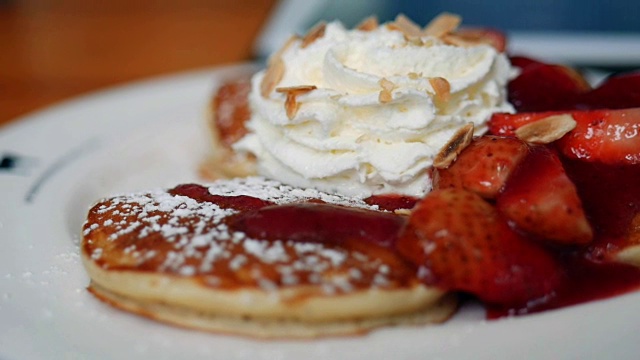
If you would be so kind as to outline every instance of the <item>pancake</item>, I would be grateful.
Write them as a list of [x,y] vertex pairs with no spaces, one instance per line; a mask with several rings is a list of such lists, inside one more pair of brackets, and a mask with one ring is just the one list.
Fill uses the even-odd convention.
[[[295,241],[261,238],[238,230],[232,221],[256,204],[278,208],[287,204],[312,204],[365,214],[384,214],[386,220],[401,216],[378,210],[362,200],[327,194],[312,190],[292,188],[260,177],[218,181],[205,188],[193,185],[108,198],[93,206],[83,227],[82,260],[91,278],[90,291],[99,298],[116,307],[157,320],[191,328],[265,338],[302,338],[364,333],[380,326],[403,324],[422,324],[445,321],[456,309],[456,300],[441,290],[425,286],[418,278],[416,269],[382,246],[365,242],[325,242],[297,237]],[[205,195],[195,197],[193,189],[205,190]]]
[[245,126],[251,115],[248,100],[249,93],[251,88],[250,79],[240,78],[222,84],[214,93],[207,109],[207,123],[210,133],[210,152],[208,156],[199,167],[200,174],[204,179],[213,180],[219,179],[251,176],[257,174],[255,160],[251,154],[237,153],[230,147],[247,133]]

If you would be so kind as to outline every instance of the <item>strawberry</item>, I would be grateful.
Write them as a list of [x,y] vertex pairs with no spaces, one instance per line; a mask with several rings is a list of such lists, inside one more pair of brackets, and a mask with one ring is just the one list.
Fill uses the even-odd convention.
[[510,103],[513,104],[518,112],[543,111],[572,109],[571,105],[567,105],[567,102],[580,94],[590,90],[590,86],[586,80],[577,72],[571,68],[559,65],[541,64],[529,64],[529,66],[525,66],[522,73],[508,84],[508,98]]
[[515,137],[515,130],[524,125],[555,115],[568,113],[569,112],[556,111],[554,112],[523,112],[514,114],[506,113],[497,113],[493,114],[488,123],[488,132],[493,135]]
[[612,164],[640,164],[640,107],[631,109],[611,110],[599,110],[576,112],[571,113],[577,123],[576,128],[561,139],[558,143],[559,148],[566,157]]
[[609,164],[640,164],[640,108],[629,108],[631,109],[574,111],[566,112],[549,112],[508,114],[502,113],[493,115],[488,125],[490,133],[505,136],[513,136],[516,129],[524,125],[544,118],[553,115],[564,113],[570,114],[576,122],[576,127],[557,142],[557,146],[565,157]]
[[528,152],[528,145],[519,139],[493,136],[482,136],[472,140],[471,144],[462,151],[454,163],[445,169],[434,169],[432,175],[434,189],[440,189],[452,187],[463,188],[476,193],[487,199],[495,198],[502,189],[509,175],[525,156]]
[[563,276],[556,260],[537,244],[530,242],[510,228],[495,208],[478,195],[463,189],[451,188],[432,191],[415,206],[406,225],[401,231],[395,246],[398,252],[418,267],[419,276],[425,283],[449,290],[470,292],[485,302],[497,305],[521,307],[534,300],[542,299],[553,293],[562,281]]
[[582,110],[591,109],[618,109],[640,107],[640,72],[617,75],[609,78],[596,88],[577,97],[573,104],[573,108]]
[[546,64],[542,62],[534,59],[523,56],[511,56],[509,59],[512,65],[519,68],[522,72],[526,71],[530,68],[535,67]]
[[547,240],[563,244],[587,244],[593,239],[593,232],[584,212],[583,207],[575,186],[567,175],[559,158],[553,150],[543,146],[533,147],[530,154],[508,180],[504,190],[497,198],[497,207],[507,218],[515,223],[520,229],[541,237]]
[[620,109],[636,107],[640,107],[640,72],[634,72],[612,76],[604,81],[596,89],[591,89],[588,83],[583,76],[571,68],[559,65],[547,64],[530,58],[519,56],[510,57],[512,65],[521,69],[521,74],[509,84],[509,99],[519,112],[534,111],[606,109]]

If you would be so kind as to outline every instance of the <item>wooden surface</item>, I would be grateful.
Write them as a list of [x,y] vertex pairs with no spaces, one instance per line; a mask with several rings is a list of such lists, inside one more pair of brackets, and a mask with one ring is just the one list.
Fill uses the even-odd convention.
[[156,0],[131,1],[127,0],[94,1],[74,0],[32,0],[12,1],[0,0],[0,127],[29,112],[90,91],[151,76],[251,59],[253,43],[276,0],[188,0],[184,1]]

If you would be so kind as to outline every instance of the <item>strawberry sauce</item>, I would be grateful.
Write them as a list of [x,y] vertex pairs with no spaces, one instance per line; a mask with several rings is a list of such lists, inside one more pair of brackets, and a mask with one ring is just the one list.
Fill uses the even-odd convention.
[[520,309],[507,309],[496,307],[489,307],[487,318],[497,318],[505,316],[538,312],[611,297],[639,289],[640,285],[640,268],[615,262],[617,253],[624,247],[640,243],[640,236],[632,236],[629,232],[640,230],[633,227],[633,219],[640,216],[640,166],[628,165],[617,166],[573,160],[564,160],[564,166],[567,173],[578,189],[585,211],[595,231],[595,239],[589,246],[570,249],[554,249],[565,271],[565,281],[563,285],[552,298],[540,304],[531,304]]
[[[487,318],[492,319],[507,316],[528,314],[615,296],[640,288],[640,268],[611,262],[635,215],[640,213],[640,169],[636,167],[599,169],[595,170],[592,165],[577,162],[565,164],[569,174],[576,183],[585,200],[585,209],[596,230],[596,239],[592,245],[583,247],[567,247],[550,249],[563,266],[565,280],[553,295],[539,301],[534,300],[520,307],[502,308],[488,305]],[[362,248],[363,242],[381,250],[386,254],[398,257],[399,262],[405,262],[394,248],[400,230],[408,218],[388,212],[368,210],[326,204],[316,199],[311,199],[307,202],[283,205],[275,205],[270,202],[248,196],[216,196],[209,194],[206,187],[191,184],[178,186],[170,191],[173,195],[187,196],[199,202],[211,202],[223,207],[238,210],[238,214],[229,218],[228,224],[232,229],[244,232],[251,237],[267,240],[278,240],[327,243],[352,248]],[[393,210],[414,204],[415,200],[398,196],[390,195],[385,197],[367,199],[369,204],[380,204],[381,208]]]

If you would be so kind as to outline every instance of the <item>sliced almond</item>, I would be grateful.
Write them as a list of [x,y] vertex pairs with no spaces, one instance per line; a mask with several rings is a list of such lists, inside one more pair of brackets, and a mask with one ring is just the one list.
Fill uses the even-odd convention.
[[260,92],[263,97],[268,97],[271,92],[276,88],[277,84],[281,81],[284,74],[284,62],[279,58],[277,58],[272,60],[267,68],[264,76],[260,85]]
[[379,94],[379,101],[382,103],[387,103],[391,101],[392,101],[392,92],[396,87],[396,85],[392,82],[386,79],[387,78],[382,78],[379,82],[379,83],[382,88],[382,89]]
[[285,67],[281,57],[282,55],[298,38],[297,36],[291,36],[284,45],[269,58],[267,69],[260,85],[260,92],[263,97],[267,97],[276,87],[279,82],[281,81],[285,71]]
[[445,78],[439,77],[435,77],[433,78],[429,78],[429,82],[433,88],[437,99],[441,101],[445,102],[449,101],[450,97],[450,84]]
[[616,254],[616,259],[620,262],[640,267],[640,214],[636,214],[631,221],[628,228],[626,232],[625,241],[625,247],[621,251]]
[[408,75],[409,79],[414,80],[416,80],[420,78],[421,76],[422,75],[415,72],[409,72]]
[[433,166],[434,168],[443,169],[447,168],[455,161],[457,157],[470,143],[473,137],[474,127],[474,123],[469,123],[458,130],[439,152],[434,159]]
[[285,109],[287,116],[290,120],[294,118],[297,113],[300,105],[297,101],[296,97],[303,94],[307,93],[318,88],[314,85],[301,85],[303,86],[284,87],[276,88],[275,91],[281,93],[286,93]]
[[415,46],[422,46],[425,44],[421,38],[419,37],[408,37],[410,38],[405,37],[408,43]]
[[382,90],[379,94],[379,102],[385,104],[383,103],[388,103],[392,101],[392,95],[390,91]]
[[547,117],[531,123],[522,126],[515,130],[515,136],[526,142],[538,144],[547,144],[555,141],[561,138],[576,127],[576,122],[570,114],[561,114]]
[[298,85],[300,86],[284,87],[279,87],[275,89],[276,92],[281,93],[291,94],[298,95],[310,92],[311,91],[316,89],[318,88],[314,85]]
[[326,22],[322,21],[317,24],[303,37],[301,45],[301,48],[305,48],[309,45],[311,44],[319,38],[323,37],[325,32],[326,26]]
[[421,35],[426,36],[441,37],[454,31],[460,24],[462,20],[460,16],[446,12],[439,15],[435,18],[421,31]]
[[379,24],[377,17],[373,16],[371,16],[365,19],[356,26],[356,29],[363,31],[372,31],[378,28]]
[[411,215],[411,209],[396,209],[395,211],[394,209],[394,214],[399,215],[406,216]]
[[400,13],[396,18],[394,22],[392,22],[387,25],[389,29],[401,31],[408,39],[415,38],[419,38],[422,34],[422,30],[419,25],[416,24],[406,16]]
[[463,37],[456,34],[447,34],[442,36],[442,40],[447,44],[462,47],[471,47],[480,45],[484,43],[483,41],[479,40],[475,40],[468,38]]

